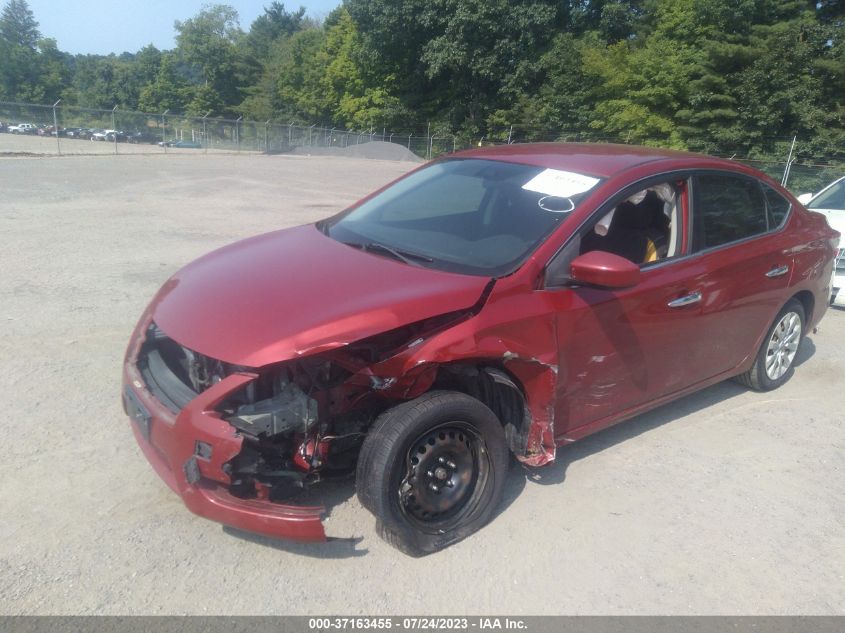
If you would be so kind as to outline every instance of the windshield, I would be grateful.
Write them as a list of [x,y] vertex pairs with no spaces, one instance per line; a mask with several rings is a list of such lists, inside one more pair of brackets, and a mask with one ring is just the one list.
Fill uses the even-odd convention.
[[408,176],[364,203],[322,223],[319,227],[330,237],[352,246],[401,260],[409,264],[474,275],[501,276],[515,270],[530,254],[577,206],[589,190],[599,184],[599,179],[576,173],[518,164],[478,159],[456,159],[435,163]]
[[808,208],[813,209],[826,209],[845,210],[845,180],[841,180],[834,184],[820,194],[808,204]]

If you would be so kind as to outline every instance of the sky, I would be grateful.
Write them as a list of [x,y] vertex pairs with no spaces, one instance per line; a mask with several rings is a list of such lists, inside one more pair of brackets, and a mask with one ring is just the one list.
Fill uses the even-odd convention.
[[[241,28],[247,30],[254,19],[263,13],[263,7],[271,4],[271,0],[49,0],[27,0],[37,22],[42,36],[57,39],[58,49],[72,54],[83,53],[100,54],[134,52],[151,43],[161,50],[175,48],[173,21],[187,19],[197,14],[204,4],[228,4],[238,10]],[[296,0],[284,3],[287,10],[292,11],[303,5],[310,16],[322,18],[342,2],[340,0]]]

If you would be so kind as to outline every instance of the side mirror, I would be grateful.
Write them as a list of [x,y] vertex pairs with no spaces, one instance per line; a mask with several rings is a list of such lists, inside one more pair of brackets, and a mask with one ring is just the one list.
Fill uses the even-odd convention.
[[638,266],[629,260],[608,252],[600,251],[592,251],[579,256],[572,261],[570,267],[570,277],[572,282],[611,289],[620,289],[635,286],[640,281],[640,270]]
[[814,194],[812,193],[805,193],[798,196],[797,199],[802,205],[806,205],[814,196]]

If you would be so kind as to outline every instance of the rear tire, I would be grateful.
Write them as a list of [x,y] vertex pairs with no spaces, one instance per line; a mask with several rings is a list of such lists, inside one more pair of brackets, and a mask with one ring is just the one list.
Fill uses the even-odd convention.
[[788,380],[794,372],[794,360],[800,347],[804,332],[805,316],[803,305],[797,299],[791,299],[782,309],[767,332],[752,366],[747,372],[738,376],[737,380],[746,386],[757,391],[768,391],[778,388]]
[[410,556],[418,557],[438,551],[474,533],[490,520],[501,500],[509,463],[509,455],[502,426],[495,414],[481,402],[463,393],[446,391],[434,391],[388,410],[377,419],[367,436],[360,453],[356,475],[357,495],[362,504],[376,516],[378,534],[387,542]]

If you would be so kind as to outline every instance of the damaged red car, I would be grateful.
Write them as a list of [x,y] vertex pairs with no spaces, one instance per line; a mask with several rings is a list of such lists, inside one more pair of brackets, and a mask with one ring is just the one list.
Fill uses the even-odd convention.
[[412,556],[434,552],[473,533],[491,519],[501,498],[511,455],[526,465],[541,466],[554,460],[556,449],[626,418],[732,376],[758,391],[776,388],[790,377],[802,336],[817,325],[826,310],[839,234],[770,178],[741,164],[692,154],[627,146],[537,143],[463,152],[425,165],[328,220],[263,235],[224,247],[186,266],[165,283],[139,321],[125,357],[123,401],[139,445],[158,473],[194,513],[242,530],[301,541],[324,541],[323,508],[296,505],[296,493],[328,476],[354,472],[359,500],[374,514],[381,537]]

